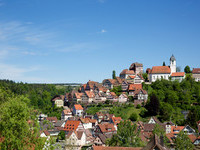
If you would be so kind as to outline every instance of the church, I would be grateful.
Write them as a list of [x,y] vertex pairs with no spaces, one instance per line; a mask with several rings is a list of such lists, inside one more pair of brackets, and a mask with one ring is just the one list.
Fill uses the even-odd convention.
[[150,82],[154,82],[159,79],[164,79],[169,80],[170,76],[172,80],[177,80],[181,81],[185,76],[185,73],[179,72],[178,74],[176,71],[176,59],[173,54],[170,58],[170,66],[153,66],[152,69],[147,68],[147,72],[149,76],[149,80]]

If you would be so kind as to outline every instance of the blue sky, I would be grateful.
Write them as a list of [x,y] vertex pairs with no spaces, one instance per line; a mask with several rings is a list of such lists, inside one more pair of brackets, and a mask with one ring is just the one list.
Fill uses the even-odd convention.
[[0,0],[0,78],[31,83],[42,83],[73,82],[84,83],[90,80],[101,81],[106,78],[111,78],[113,69],[118,74],[124,69],[128,68],[134,62],[138,62],[143,63],[145,69],[149,67],[162,65],[164,60],[169,66],[169,59],[172,54],[176,57],[177,65],[181,67],[182,71],[187,64],[192,68],[200,67],[200,1],[198,0],[27,0]]

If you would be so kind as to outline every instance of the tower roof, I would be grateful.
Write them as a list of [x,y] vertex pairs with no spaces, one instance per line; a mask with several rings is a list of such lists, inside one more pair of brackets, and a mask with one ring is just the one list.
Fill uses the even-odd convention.
[[176,60],[173,54],[172,55],[170,58],[170,61],[176,61]]

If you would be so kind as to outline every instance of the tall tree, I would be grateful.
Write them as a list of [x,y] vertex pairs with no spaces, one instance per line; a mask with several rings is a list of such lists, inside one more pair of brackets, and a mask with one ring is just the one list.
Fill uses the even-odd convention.
[[118,126],[117,134],[113,135],[113,137],[109,140],[107,142],[109,146],[116,146],[133,147],[138,147],[143,146],[143,144],[140,137],[139,136],[139,130],[137,130],[137,128],[136,124],[134,124],[130,121],[127,120],[120,122]]
[[37,137],[39,132],[36,119],[30,114],[30,111],[27,105],[27,103],[28,99],[22,96],[20,97],[12,98],[12,99],[4,103],[0,106],[0,138],[4,139],[3,140],[1,144],[0,142],[0,149],[9,149],[7,150],[14,149],[31,149],[33,148],[38,149],[42,149],[42,144],[38,141],[41,141],[41,139]]
[[166,66],[165,61],[163,62],[163,66]]
[[193,150],[194,148],[194,146],[188,136],[185,134],[184,133],[182,130],[178,135],[175,140],[175,149],[178,150]]
[[112,78],[115,79],[116,79],[116,73],[114,69],[112,73]]
[[150,116],[155,116],[159,114],[160,108],[160,102],[158,98],[155,94],[154,92],[150,97],[150,101],[147,106],[147,110],[148,110]]
[[184,72],[187,73],[191,73],[190,67],[188,65],[184,68]]

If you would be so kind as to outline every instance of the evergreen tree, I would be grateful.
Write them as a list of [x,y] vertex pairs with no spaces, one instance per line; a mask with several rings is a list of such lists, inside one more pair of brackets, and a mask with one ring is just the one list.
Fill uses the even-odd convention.
[[165,61],[163,62],[163,66],[166,66]]
[[159,100],[155,94],[153,93],[150,97],[150,101],[147,106],[147,110],[148,110],[150,116],[155,116],[159,114],[160,108],[160,104]]
[[184,68],[184,72],[187,73],[191,73],[190,67],[188,65]]
[[112,73],[112,78],[115,79],[116,79],[116,73],[114,69]]

